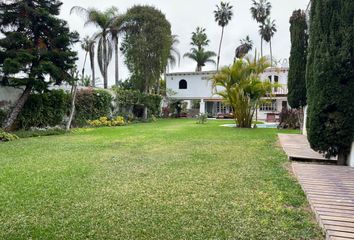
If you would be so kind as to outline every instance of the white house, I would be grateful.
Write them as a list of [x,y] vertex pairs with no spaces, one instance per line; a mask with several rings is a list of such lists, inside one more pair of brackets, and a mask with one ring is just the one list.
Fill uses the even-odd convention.
[[[169,97],[185,101],[188,103],[188,109],[191,109],[191,100],[200,100],[200,113],[207,113],[209,116],[214,117],[225,115],[232,111],[229,107],[224,105],[222,99],[219,95],[215,94],[215,90],[213,89],[211,77],[217,72],[214,71],[209,71],[205,72],[189,72],[171,73],[166,75],[166,83],[167,89],[171,89],[174,95]],[[288,67],[283,67],[281,68],[269,68],[261,75],[261,79],[269,81],[279,84],[281,87],[273,88],[273,97],[259,108],[257,112],[257,119],[272,122],[277,121],[281,110],[288,107],[287,97],[288,89],[287,91]],[[219,86],[216,90],[217,92],[222,90]]]

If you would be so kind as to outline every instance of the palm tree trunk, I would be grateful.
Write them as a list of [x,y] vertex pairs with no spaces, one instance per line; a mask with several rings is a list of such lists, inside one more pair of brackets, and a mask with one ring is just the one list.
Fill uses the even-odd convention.
[[273,62],[272,49],[272,42],[270,38],[270,56],[271,60],[270,58],[271,63],[271,67],[273,67]]
[[92,84],[91,82],[92,87],[95,87],[95,71],[94,56],[94,51],[90,51],[89,56],[90,54],[90,62],[92,74]]
[[263,38],[261,35],[261,57],[263,57]]
[[104,89],[107,89],[108,87],[108,82],[107,73],[108,67],[107,62],[108,62],[107,45],[107,40],[105,35],[101,36],[103,37],[103,66],[104,64],[103,69],[104,86]]
[[116,36],[115,39],[115,85],[118,86],[119,84],[119,50],[118,46],[119,42],[118,36]]
[[220,40],[218,53],[217,64],[217,71],[219,70],[220,58],[221,48],[223,39],[224,31],[224,27],[222,27],[221,39]]
[[21,96],[16,103],[16,104],[6,119],[3,124],[3,128],[5,131],[9,131],[13,130],[13,127],[16,120],[19,114],[22,110],[25,104],[29,97],[33,87],[32,84],[28,84],[25,89]]

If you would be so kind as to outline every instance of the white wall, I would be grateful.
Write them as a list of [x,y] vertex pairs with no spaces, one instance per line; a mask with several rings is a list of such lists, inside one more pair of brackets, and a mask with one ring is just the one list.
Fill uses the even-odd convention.
[[24,90],[16,88],[10,87],[0,86],[0,108],[4,109],[9,107],[13,105],[18,99],[21,95],[23,91]]
[[[171,89],[176,94],[170,97],[181,99],[201,99],[220,98],[219,96],[213,95],[211,78],[215,72],[203,72],[199,73],[174,73],[166,75],[166,85],[167,89]],[[183,79],[187,81],[187,89],[179,89],[179,82]]]
[[354,142],[353,142],[350,155],[349,154],[348,160],[348,164],[350,167],[354,167]]

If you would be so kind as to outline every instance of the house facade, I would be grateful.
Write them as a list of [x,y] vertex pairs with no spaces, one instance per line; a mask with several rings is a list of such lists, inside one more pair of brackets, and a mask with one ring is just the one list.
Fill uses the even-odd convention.
[[[169,98],[177,99],[186,102],[189,110],[193,108],[193,102],[197,100],[199,103],[199,113],[207,113],[209,117],[221,117],[226,116],[232,112],[231,108],[225,105],[221,97],[215,93],[211,78],[217,72],[213,71],[206,71],[204,72],[190,72],[170,73],[166,75],[166,87],[171,90]],[[271,122],[275,122],[278,121],[281,110],[288,107],[287,97],[288,89],[287,91],[288,67],[283,67],[279,68],[268,68],[261,76],[262,81],[270,81],[279,85],[279,87],[273,88],[273,96],[265,101],[259,108],[255,117],[259,120]],[[215,92],[224,90],[220,87],[217,87]]]

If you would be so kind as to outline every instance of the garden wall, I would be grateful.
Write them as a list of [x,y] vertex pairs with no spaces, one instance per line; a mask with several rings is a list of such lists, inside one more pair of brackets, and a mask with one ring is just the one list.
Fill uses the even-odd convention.
[[2,86],[0,86],[0,109],[5,109],[9,107],[15,103],[21,95],[23,91],[22,89],[10,87]]

